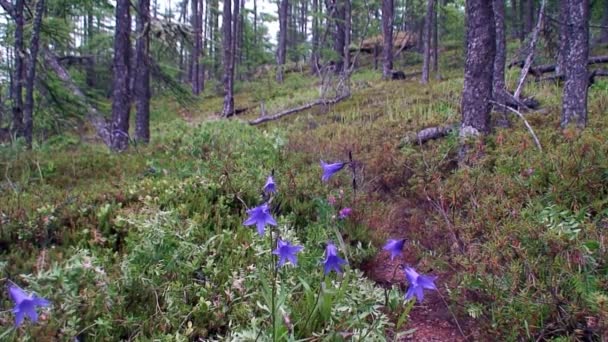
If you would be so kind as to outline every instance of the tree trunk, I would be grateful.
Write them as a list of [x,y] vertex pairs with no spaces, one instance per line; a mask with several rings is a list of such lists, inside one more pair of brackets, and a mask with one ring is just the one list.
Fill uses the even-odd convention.
[[382,17],[383,39],[383,78],[387,80],[391,80],[393,65],[393,15],[394,7],[393,0],[382,0]]
[[496,49],[494,62],[493,87],[494,96],[495,101],[501,102],[499,94],[505,89],[505,76],[506,54],[506,42],[505,19],[505,5],[504,0],[493,0],[493,11],[495,24],[496,40]]
[[534,26],[534,0],[525,0],[525,5],[524,14],[525,12],[524,21],[524,31],[525,35],[527,35],[533,30]]
[[556,75],[561,75],[565,72],[566,61],[568,57],[569,44],[568,39],[568,28],[567,23],[569,15],[568,8],[569,0],[559,0],[559,46],[557,54]]
[[[95,58],[91,58],[86,60],[85,68],[86,82],[87,86],[91,88],[95,87],[96,83],[95,64]],[[88,23],[87,30],[87,40],[89,44],[92,41],[95,33],[93,22],[94,22],[93,15],[93,10],[89,9],[87,13],[87,19]]]
[[26,90],[24,112],[24,134],[27,146],[30,150],[32,148],[33,132],[33,120],[34,98],[33,96],[36,76],[36,66],[38,58],[39,41],[41,26],[45,8],[45,0],[37,0],[35,14],[30,45],[30,56],[27,71]]
[[[257,13],[257,0],[253,0],[253,30],[254,34],[253,41],[254,44],[253,45],[257,47],[258,32]],[[313,1],[317,1],[319,0],[315,0]]]
[[11,131],[14,136],[21,136],[23,133],[23,98],[24,66],[25,53],[23,33],[24,23],[24,19],[23,15],[24,11],[24,4],[25,0],[16,0],[14,8],[14,18],[15,22],[14,37],[14,68],[13,85],[12,96],[12,115],[13,113]]
[[223,6],[223,12],[222,29],[223,35],[222,39],[224,67],[223,83],[224,89],[224,100],[222,114],[225,117],[232,115],[234,111],[233,84],[233,79],[232,52],[232,17],[231,0],[225,0]]
[[346,6],[342,3],[348,0],[332,0],[335,7],[334,16],[334,24],[336,28],[334,39],[334,50],[338,56],[338,59],[335,64],[335,69],[336,73],[342,72],[344,61],[345,32],[345,28]]
[[351,20],[352,13],[351,4],[351,0],[344,0],[344,38],[343,53],[342,51],[343,57],[343,72],[345,76],[347,74],[351,64],[350,59],[351,28],[352,25]]
[[518,24],[519,32],[518,30],[520,42],[523,43],[525,39],[526,34],[525,29],[524,19],[525,17],[525,1],[530,1],[528,0],[519,0],[519,26]]
[[123,151],[127,149],[129,140],[129,127],[130,105],[129,83],[130,75],[130,29],[131,21],[129,9],[130,4],[130,0],[117,0],[116,7],[115,21],[116,25],[114,43],[113,74],[112,130],[111,135],[112,137],[111,148],[116,151]]
[[317,74],[318,70],[319,58],[319,13],[319,0],[312,0],[312,10],[313,14],[312,21],[312,45],[311,58],[310,65],[312,74]]
[[[201,39],[200,43],[201,49],[200,54],[200,58],[204,58],[205,54],[205,47],[206,25],[206,21],[203,16],[204,0],[199,0],[199,25],[198,29],[201,34]],[[198,79],[200,92],[203,92],[205,88],[205,65],[199,60],[199,70]]]
[[440,3],[438,3],[434,13],[432,25],[433,31],[432,51],[431,55],[432,65],[432,70],[435,74],[436,79],[440,79],[441,77],[439,73],[439,60],[438,62],[439,57],[438,53],[439,33],[438,16],[439,16],[438,12],[440,11]]
[[236,72],[237,74],[237,61],[238,53],[237,55],[238,43],[238,39],[240,23],[240,4],[239,0],[234,0],[233,6],[233,10],[232,23],[233,24],[232,31],[232,51],[231,55],[232,79],[233,86]]
[[423,55],[423,66],[421,79],[421,83],[426,84],[428,83],[429,79],[430,63],[431,53],[432,25],[434,13],[434,6],[435,0],[427,0],[427,8],[426,15],[424,23],[424,31],[423,38],[424,42]]
[[491,107],[493,72],[493,66],[496,49],[492,0],[467,0],[465,8],[467,17],[466,32],[467,47],[465,69],[465,75],[461,107],[463,127],[471,127],[481,133],[489,133],[491,128],[489,115]]
[[150,81],[149,58],[149,36],[150,14],[150,0],[138,0],[138,13],[136,23],[137,38],[136,45],[136,70],[134,90],[136,109],[136,140],[140,142],[148,143],[150,139],[149,121],[150,107]]
[[288,17],[288,9],[289,5],[288,0],[280,0],[279,7],[279,37],[277,55],[277,71],[276,78],[277,82],[282,83],[284,75],[284,70],[283,70],[286,60],[287,29]]
[[604,1],[603,7],[603,11],[601,23],[602,29],[601,27],[600,36],[600,44],[608,44],[608,1]]
[[518,24],[518,11],[517,0],[512,0],[510,1],[511,5],[511,34],[510,34],[512,38],[516,38],[520,36],[519,33],[520,30]]
[[588,65],[589,45],[589,30],[588,26],[589,18],[589,0],[568,0],[568,10],[569,16],[567,21],[569,46],[567,62],[568,67],[564,70],[566,80],[563,93],[562,106],[562,118],[561,125],[564,127],[571,123],[575,123],[580,127],[585,127],[587,122]]
[[199,0],[191,0],[191,23],[193,30],[193,41],[191,55],[191,68],[190,77],[192,92],[195,95],[199,95],[201,91],[200,70],[200,62],[202,38],[201,35],[201,8],[199,8]]

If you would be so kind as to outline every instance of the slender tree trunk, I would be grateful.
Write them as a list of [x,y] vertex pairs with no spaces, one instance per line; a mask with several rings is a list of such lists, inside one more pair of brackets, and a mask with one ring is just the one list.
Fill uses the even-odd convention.
[[310,65],[312,74],[317,74],[318,71],[319,57],[319,0],[312,0],[312,10],[313,14],[312,21],[312,45],[311,60]]
[[518,16],[518,11],[517,0],[510,0],[511,6],[511,30],[510,37],[515,38],[519,37]]
[[350,54],[351,32],[351,28],[352,24],[351,19],[352,13],[351,4],[351,0],[344,0],[344,34],[343,57],[343,72],[345,75],[347,74],[351,64],[350,59]]
[[222,115],[225,117],[232,115],[234,111],[233,84],[233,67],[231,61],[233,60],[232,51],[232,17],[231,0],[225,0],[223,7],[223,16],[222,25],[223,37],[222,41],[223,49],[224,71],[223,81],[224,91],[224,101]]
[[[204,58],[206,49],[205,48],[206,26],[206,15],[204,18],[203,16],[206,12],[203,15],[203,9],[205,5],[204,0],[199,0],[199,25],[198,29],[201,34],[201,38],[200,45],[201,49],[200,54],[200,59]],[[199,84],[200,92],[203,92],[205,88],[205,64],[201,61],[199,61],[199,71],[198,80]]]
[[525,35],[528,35],[533,30],[534,26],[534,0],[525,0],[525,10],[524,25],[524,29]]
[[13,113],[11,131],[14,136],[21,136],[23,133],[23,100],[24,66],[25,53],[23,33],[24,23],[24,19],[23,15],[24,9],[24,4],[25,0],[16,0],[14,8],[14,18],[15,22],[14,35],[14,66],[12,98],[12,115]]
[[257,46],[258,33],[257,6],[257,0],[253,0],[253,28],[254,36],[253,38],[254,46]]
[[193,95],[199,95],[202,90],[202,81],[201,77],[202,71],[201,61],[202,47],[202,5],[199,0],[191,0],[191,24],[194,31],[193,40],[193,46],[191,54],[191,69],[190,78]]
[[393,0],[382,0],[382,17],[383,39],[383,79],[391,79],[392,75],[393,63],[393,13],[394,9]]
[[113,89],[111,143],[111,148],[116,151],[123,151],[127,149],[129,140],[129,127],[130,105],[129,83],[130,75],[130,55],[131,51],[130,38],[130,31],[131,21],[129,9],[130,4],[130,0],[117,0],[116,4],[114,49],[113,68]]
[[496,40],[496,51],[494,61],[493,90],[495,100],[501,102],[501,96],[498,95],[505,89],[505,75],[506,53],[506,42],[505,19],[505,5],[504,0],[493,0],[493,11],[495,24]]
[[138,13],[136,23],[137,38],[136,45],[136,70],[134,90],[136,109],[136,140],[144,143],[148,143],[150,139],[149,121],[150,107],[150,89],[149,50],[150,0],[138,0]]
[[27,148],[32,149],[33,131],[34,90],[36,74],[36,66],[38,58],[39,45],[39,41],[42,19],[45,9],[45,0],[37,0],[35,14],[30,45],[30,56],[27,71],[26,92],[25,96],[24,117],[24,122],[25,126],[24,133],[26,140]]
[[429,78],[431,51],[432,25],[434,13],[434,4],[435,0],[427,0],[427,8],[426,15],[424,23],[424,33],[423,37],[424,43],[423,66],[422,72],[421,83],[428,84]]
[[438,13],[441,9],[440,3],[438,1],[433,18],[432,26],[433,30],[432,52],[431,56],[432,64],[432,70],[435,74],[436,79],[440,79],[441,77],[439,73],[439,59],[438,50],[439,36]]
[[587,122],[588,68],[589,46],[589,0],[568,0],[568,31],[569,49],[567,62],[568,66],[565,70],[565,83],[562,102],[562,128],[571,123],[575,123],[580,127],[585,127]]
[[603,44],[608,44],[608,1],[604,1],[603,6],[603,11],[601,23],[602,29],[601,27],[600,36],[600,43]]
[[569,47],[568,36],[568,28],[567,24],[569,15],[569,0],[559,0],[559,47],[557,52],[556,75],[563,75],[565,69],[566,63],[568,56]]
[[[85,72],[86,82],[87,86],[91,88],[95,87],[96,83],[95,62],[96,58],[90,58],[86,60],[85,68]],[[87,19],[88,23],[87,30],[87,42],[90,44],[95,34],[94,23],[94,19],[92,9],[89,9],[87,13]]]
[[467,0],[465,8],[467,17],[467,29],[466,36],[467,46],[464,84],[461,107],[463,127],[471,127],[481,133],[490,133],[490,114],[491,107],[493,72],[493,65],[496,51],[495,32],[495,27],[493,15],[492,0]]
[[279,37],[277,55],[277,71],[276,78],[277,82],[281,83],[283,82],[284,72],[283,68],[284,68],[286,57],[287,32],[288,28],[287,26],[288,20],[288,7],[289,5],[288,0],[280,0],[279,7]]
[[527,33],[525,29],[524,19],[525,17],[525,2],[530,0],[519,0],[519,26],[518,24],[519,32],[518,30],[520,42],[524,43],[525,37]]
[[335,64],[335,69],[336,73],[340,73],[343,69],[344,59],[345,33],[345,6],[342,2],[347,0],[333,0],[333,5],[335,9],[333,18],[336,29],[334,37],[334,52],[338,55],[338,59]]

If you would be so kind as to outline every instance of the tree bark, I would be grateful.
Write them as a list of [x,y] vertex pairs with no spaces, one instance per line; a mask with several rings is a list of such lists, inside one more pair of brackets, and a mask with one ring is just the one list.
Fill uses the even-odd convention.
[[603,6],[601,25],[602,27],[600,33],[600,38],[599,40],[600,44],[608,44],[608,1],[604,1]]
[[466,0],[465,10],[467,18],[466,31],[467,46],[464,83],[461,107],[463,127],[471,127],[481,133],[489,133],[491,128],[489,115],[491,107],[493,75],[493,65],[496,51],[495,40],[495,27],[491,0]]
[[288,18],[288,9],[289,5],[288,0],[280,0],[279,7],[279,37],[277,53],[277,66],[276,81],[282,84],[284,76],[284,70],[283,70],[286,60],[286,54],[287,34],[288,26],[287,28]]
[[34,87],[35,86],[36,70],[36,66],[38,58],[40,31],[45,8],[45,0],[38,0],[36,4],[35,14],[30,45],[30,56],[27,71],[26,90],[24,112],[24,134],[27,146],[30,150],[32,148],[33,132]]
[[429,80],[430,66],[431,53],[432,31],[432,23],[434,14],[434,10],[435,0],[427,0],[427,8],[426,15],[424,23],[424,31],[423,38],[424,42],[423,53],[423,65],[422,72],[421,83],[427,84]]
[[351,6],[351,0],[344,0],[344,42],[342,54],[343,56],[343,72],[345,76],[347,74],[351,64],[350,57],[351,30],[352,23],[351,22],[352,11]]
[[14,68],[12,98],[12,122],[11,133],[15,136],[21,136],[23,133],[23,100],[24,66],[25,53],[23,32],[24,24],[24,4],[25,0],[16,0],[14,8],[14,18],[15,22],[14,37]]
[[534,0],[525,0],[524,13],[524,34],[527,35],[531,32],[532,32],[534,25]]
[[224,71],[223,79],[224,93],[224,99],[222,115],[226,117],[230,115],[234,112],[233,83],[232,49],[232,11],[231,4],[232,0],[224,0],[222,27],[223,37],[222,41],[223,49]]
[[557,61],[555,71],[557,75],[562,75],[565,69],[568,52],[569,48],[568,35],[568,28],[566,24],[568,20],[569,13],[568,12],[568,4],[569,0],[559,0],[559,32],[558,30],[559,38],[559,47],[557,53]]
[[520,30],[518,24],[518,11],[517,0],[512,0],[510,1],[511,5],[511,36],[512,38],[516,38],[520,36],[519,33]]
[[107,146],[111,146],[112,138],[108,123],[100,113],[87,100],[83,92],[79,89],[71,78],[69,74],[61,65],[58,58],[48,50],[43,50],[43,53],[45,61],[45,65],[54,71],[58,78],[63,82],[65,86],[73,95],[79,99],[84,107],[86,107],[87,113],[87,118],[96,130],[97,134],[104,142]]
[[138,14],[136,22],[137,39],[136,44],[136,70],[134,90],[136,109],[136,140],[144,143],[148,143],[150,139],[149,121],[150,107],[150,79],[149,56],[149,36],[150,14],[150,0],[138,0]]
[[568,67],[564,69],[566,82],[563,91],[562,108],[562,116],[561,125],[564,127],[571,123],[575,123],[578,127],[585,127],[587,122],[588,68],[589,42],[589,29],[588,25],[589,17],[589,0],[568,0],[568,10],[569,16],[567,21],[569,46],[567,61]]
[[123,151],[127,149],[129,141],[129,127],[130,105],[129,83],[130,75],[130,55],[131,51],[130,38],[130,27],[131,23],[130,12],[130,0],[117,0],[116,7],[115,21],[116,25],[114,43],[113,74],[112,130],[111,133],[112,138],[111,147],[114,151]]
[[338,59],[335,64],[335,69],[336,73],[342,72],[344,61],[345,33],[345,28],[346,6],[342,3],[348,0],[332,0],[334,8],[334,24],[336,28],[334,39],[334,50],[338,57]]
[[312,0],[312,10],[313,14],[312,21],[312,45],[311,58],[310,65],[312,74],[318,74],[319,54],[319,9],[319,0]]
[[431,57],[432,63],[432,70],[435,74],[436,79],[440,79],[441,77],[439,73],[439,56],[438,52],[439,36],[439,26],[438,21],[439,13],[441,9],[441,4],[439,1],[436,5],[435,12],[433,18],[432,26],[433,30],[432,47]]
[[390,80],[392,76],[393,62],[393,16],[394,7],[393,0],[382,0],[382,17],[383,39],[383,79]]
[[202,39],[201,10],[198,0],[191,0],[191,23],[193,30],[193,41],[191,55],[191,65],[190,80],[193,95],[199,95],[202,89],[201,85],[200,72],[201,65],[200,63]]
[[505,19],[505,5],[504,0],[493,0],[493,12],[495,21],[496,43],[496,50],[494,62],[493,87],[494,98],[496,102],[502,103],[500,95],[505,89],[505,76],[506,54],[506,42]]

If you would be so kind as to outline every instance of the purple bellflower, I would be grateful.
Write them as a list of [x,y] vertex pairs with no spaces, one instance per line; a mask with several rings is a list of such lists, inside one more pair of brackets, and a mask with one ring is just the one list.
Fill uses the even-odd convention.
[[335,245],[331,243],[328,243],[326,249],[326,257],[324,261],[324,272],[326,275],[332,271],[332,270],[339,274],[342,273],[341,265],[346,264],[346,261],[337,255],[338,251]]
[[278,267],[281,267],[288,261],[295,266],[297,265],[297,258],[296,254],[300,252],[303,248],[302,246],[294,245],[290,244],[288,241],[284,241],[278,238],[277,247],[272,253],[279,256]]
[[247,220],[242,223],[246,226],[256,225],[257,229],[259,235],[263,235],[265,231],[266,224],[276,226],[277,222],[274,219],[269,212],[269,207],[267,203],[265,203],[257,207],[247,210],[249,216]]
[[422,302],[424,298],[423,290],[426,289],[437,290],[436,286],[433,282],[438,278],[435,276],[427,276],[417,273],[414,269],[410,267],[405,267],[405,273],[409,286],[405,296],[406,301],[410,299],[415,295],[418,301],[418,302]]
[[263,188],[263,191],[268,194],[277,192],[276,187],[276,185],[272,176],[268,176],[267,180]]
[[15,326],[18,327],[22,323],[25,316],[29,317],[32,322],[36,323],[38,319],[37,307],[46,307],[50,305],[50,301],[32,294],[28,294],[16,285],[11,285],[9,288],[9,294],[12,300],[15,304],[13,311],[15,315]]
[[405,239],[398,239],[400,240],[393,239],[389,239],[385,245],[383,246],[383,250],[388,251],[391,253],[391,260],[394,260],[394,258],[402,254],[403,247],[405,242]]
[[327,182],[333,174],[334,174],[338,172],[342,169],[343,169],[346,164],[346,163],[342,162],[332,163],[333,164],[328,164],[321,160],[320,163],[323,171],[322,180],[322,181]]
[[345,207],[339,211],[339,216],[337,216],[341,219],[344,219],[351,215],[352,211],[352,209],[348,207]]

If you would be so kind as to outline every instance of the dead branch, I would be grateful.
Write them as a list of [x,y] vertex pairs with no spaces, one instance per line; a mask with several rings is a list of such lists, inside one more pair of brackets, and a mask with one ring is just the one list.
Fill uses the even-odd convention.
[[[531,66],[529,72],[538,78],[543,74],[556,71],[556,64],[543,64],[545,65]],[[589,58],[588,65],[601,64],[608,63],[608,55],[601,55],[599,56],[594,56]],[[511,68],[516,66],[519,67],[523,67],[523,61],[515,61],[510,63],[508,67]]]
[[349,94],[345,94],[337,97],[333,99],[320,99],[294,108],[288,109],[272,115],[268,116],[264,116],[254,120],[249,121],[249,125],[258,125],[265,122],[272,121],[276,120],[289,115],[295,114],[320,105],[332,105],[337,103],[349,97]]
[[428,141],[440,138],[445,136],[458,129],[458,125],[452,124],[454,125],[435,126],[426,128],[416,133],[411,133],[406,135],[401,141],[398,146],[398,148],[402,148],[406,145],[413,144],[417,144],[422,145]]
[[523,67],[521,73],[518,83],[518,85],[514,93],[514,98],[519,99],[523,86],[529,70],[532,64],[533,59],[537,40],[538,40],[538,36],[542,26],[543,20],[544,11],[546,0],[542,0],[539,12],[538,20],[535,28],[533,32],[532,38],[530,44],[530,50]]
[[90,104],[84,94],[74,82],[67,71],[61,66],[59,60],[52,52],[45,50],[43,53],[43,57],[45,61],[45,65],[51,68],[66,87],[85,107],[87,111],[87,118],[96,130],[98,136],[103,140],[108,147],[111,141],[111,136],[108,122],[97,110],[97,109]]
[[500,106],[516,114],[523,120],[524,124],[527,128],[534,140],[536,145],[540,152],[542,152],[542,147],[538,138],[530,125],[525,118],[522,113],[515,109],[497,102],[495,101],[490,101],[496,105]]

